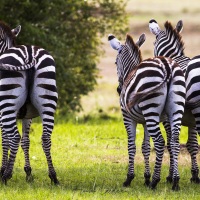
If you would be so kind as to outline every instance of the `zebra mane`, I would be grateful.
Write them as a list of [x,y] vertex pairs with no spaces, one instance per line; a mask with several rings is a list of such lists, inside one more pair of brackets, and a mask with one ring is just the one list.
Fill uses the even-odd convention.
[[168,21],[166,21],[164,25],[166,30],[167,35],[171,35],[176,39],[174,40],[176,44],[176,48],[178,49],[178,53],[181,53],[182,56],[184,53],[184,43],[182,39],[182,36],[176,31],[177,30],[173,28],[172,24]]
[[128,34],[127,33],[126,39],[126,43],[132,50],[134,56],[138,58],[140,64],[141,61],[142,63],[142,55],[140,49],[141,48],[137,45],[135,43],[133,40],[133,38]]
[[11,39],[12,39],[14,47],[16,44],[15,38],[16,38],[14,34],[12,33],[11,29],[7,24],[2,21],[0,21],[0,29]]

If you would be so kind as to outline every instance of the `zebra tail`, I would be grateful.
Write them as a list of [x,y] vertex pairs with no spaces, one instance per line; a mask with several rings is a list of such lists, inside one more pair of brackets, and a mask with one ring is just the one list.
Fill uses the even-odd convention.
[[[151,91],[145,92],[140,92],[135,94],[134,96],[130,97],[130,99],[128,103],[127,104],[129,109],[130,109],[137,103],[143,101],[143,99],[144,99],[149,95],[154,93],[162,87],[163,87],[163,85],[168,81],[164,80],[165,81],[161,82],[158,86],[154,87]],[[161,92],[158,94],[156,95],[159,95],[161,94]]]
[[[132,94],[130,94],[130,97],[128,99],[127,105],[130,110],[136,103],[143,101],[143,99],[147,97],[149,95],[154,93],[160,89],[162,87],[164,87],[164,84],[169,82],[171,78],[172,73],[168,73],[163,64],[162,65],[162,70],[164,74],[163,81],[161,82],[150,90],[146,92],[140,92]],[[160,93],[161,95],[161,92]]]
[[24,71],[29,69],[35,66],[36,64],[36,60],[37,59],[33,58],[31,63],[25,63],[25,64],[20,66],[16,66],[8,64],[7,64],[0,62],[0,70],[15,71]]

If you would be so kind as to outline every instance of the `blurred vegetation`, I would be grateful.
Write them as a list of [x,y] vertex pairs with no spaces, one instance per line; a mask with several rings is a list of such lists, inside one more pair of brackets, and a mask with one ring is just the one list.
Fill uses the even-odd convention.
[[98,76],[97,62],[102,52],[101,49],[101,38],[112,31],[119,35],[127,31],[128,23],[128,19],[125,11],[126,1],[120,0],[67,0],[0,0],[0,19],[8,24],[11,28],[15,28],[19,24],[23,27],[17,40],[17,44],[31,44],[43,47],[50,52],[56,61],[57,77],[57,81],[59,96],[58,110],[60,114],[69,113],[81,110],[80,97],[93,90]]

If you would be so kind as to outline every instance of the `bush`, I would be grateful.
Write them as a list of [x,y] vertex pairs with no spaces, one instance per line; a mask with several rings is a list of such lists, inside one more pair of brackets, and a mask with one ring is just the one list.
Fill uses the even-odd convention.
[[127,29],[127,16],[125,12],[125,2],[116,0],[99,0],[93,1],[75,0],[28,0],[1,0],[0,14],[1,20],[4,21],[13,28],[20,24],[22,28],[21,32],[17,40],[17,44],[32,44],[40,46],[44,48],[50,52],[56,61],[57,77],[57,82],[59,95],[58,110],[61,113],[77,111],[81,109],[80,101],[81,95],[85,95],[94,89],[98,75],[98,70],[96,65],[102,52],[100,48],[101,42],[101,37],[107,34],[111,31],[117,34],[124,33]]

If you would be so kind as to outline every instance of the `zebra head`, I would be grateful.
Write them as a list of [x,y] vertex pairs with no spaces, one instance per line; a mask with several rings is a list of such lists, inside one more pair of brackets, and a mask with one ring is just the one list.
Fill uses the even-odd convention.
[[142,60],[142,58],[140,50],[140,46],[144,43],[146,38],[144,33],[141,35],[136,43],[133,41],[132,37],[128,34],[127,34],[125,43],[126,44],[122,45],[121,44],[117,38],[115,38],[115,36],[109,33],[108,40],[110,44],[113,49],[118,51],[118,54],[116,60],[117,70],[119,85],[118,90],[121,91],[124,81],[128,75]]
[[15,45],[15,39],[18,35],[21,29],[21,26],[20,25],[13,29],[12,29],[4,23],[5,22],[0,21],[0,55],[6,50],[11,47]]
[[172,58],[178,57],[184,55],[184,44],[181,37],[180,32],[181,32],[183,28],[183,24],[181,19],[177,24],[175,28],[173,28],[170,22],[166,21],[164,25],[165,26],[165,30],[161,30],[156,20],[153,19],[149,21],[149,26],[150,32],[154,34],[156,37],[156,39],[154,43],[154,55],[157,56],[163,56]]

